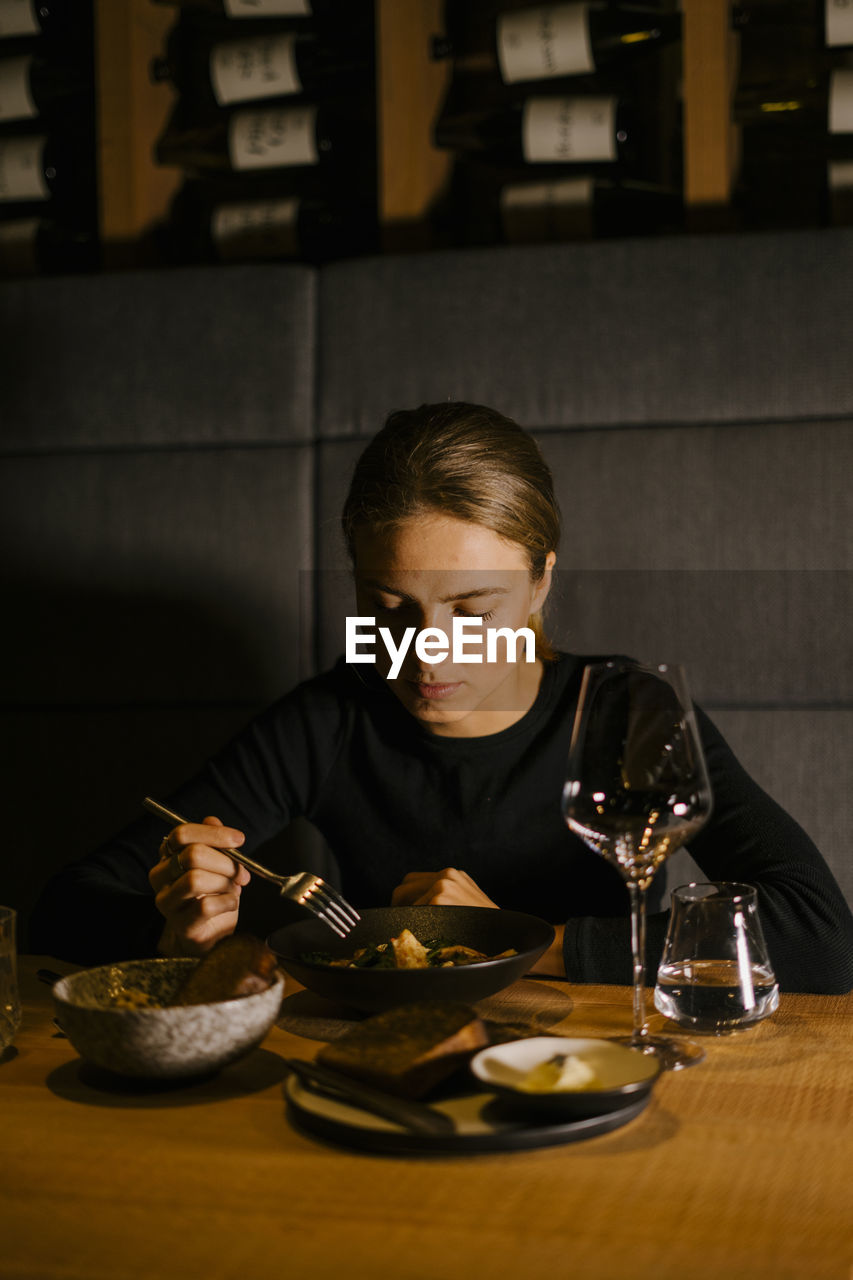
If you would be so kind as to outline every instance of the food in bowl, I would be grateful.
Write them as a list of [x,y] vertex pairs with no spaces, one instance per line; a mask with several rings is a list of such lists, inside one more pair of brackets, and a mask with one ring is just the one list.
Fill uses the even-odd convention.
[[274,980],[278,961],[266,944],[249,934],[225,936],[191,968],[175,990],[166,998],[156,999],[151,991],[123,984],[118,979],[108,998],[111,1007],[118,1009],[161,1008],[179,1005],[202,1004],[243,997],[267,989]]
[[516,1087],[526,1092],[539,1093],[547,1093],[557,1091],[596,1088],[601,1087],[599,1078],[592,1066],[579,1055],[570,1053],[556,1053],[544,1061],[537,1064],[520,1077]]
[[165,1007],[154,999],[150,993],[139,988],[130,986],[121,986],[109,998],[109,1003],[112,1008],[119,1009],[160,1008]]
[[351,956],[335,957],[327,952],[305,953],[301,958],[307,963],[349,968],[382,968],[419,969],[457,966],[504,958],[518,954],[514,947],[493,955],[487,954],[472,947],[438,938],[421,942],[409,929],[404,928],[399,935],[381,942],[358,948]]
[[277,970],[277,958],[265,942],[249,934],[234,934],[221,939],[202,959],[198,966],[189,973],[172,998],[172,1003],[184,1005],[210,1003],[223,1000],[241,998],[266,990],[274,980]]

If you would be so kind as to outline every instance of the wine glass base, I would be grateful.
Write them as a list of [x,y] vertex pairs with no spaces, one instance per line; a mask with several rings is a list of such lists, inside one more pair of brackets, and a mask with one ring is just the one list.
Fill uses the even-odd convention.
[[664,1070],[678,1070],[701,1063],[706,1057],[705,1050],[692,1041],[662,1036],[648,1035],[638,1039],[630,1035],[613,1037],[614,1042],[623,1044],[642,1053],[655,1056],[660,1059]]

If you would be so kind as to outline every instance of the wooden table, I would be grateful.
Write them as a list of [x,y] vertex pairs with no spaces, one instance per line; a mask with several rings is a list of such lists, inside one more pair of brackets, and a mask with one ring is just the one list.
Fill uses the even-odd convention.
[[[107,1092],[88,1083],[72,1046],[52,1027],[50,991],[34,979],[38,958],[24,956],[19,967],[25,1014],[15,1047],[0,1060],[0,1276],[23,1280],[210,1280],[278,1276],[301,1280],[505,1280],[545,1277],[716,1280],[726,1277],[850,1280],[853,1275],[853,997],[783,996],[777,1015],[753,1029],[725,1039],[707,1039],[704,1064],[662,1078],[646,1111],[625,1128],[581,1143],[525,1152],[425,1158],[369,1155],[335,1148],[293,1131],[282,1100],[283,1055],[312,1057],[319,1045],[305,1036],[296,993],[284,1001],[285,1028],[275,1026],[260,1049],[209,1082],[159,1093]],[[534,1019],[542,1028],[570,1034],[610,1033],[628,1028],[629,992],[622,988],[526,980],[481,1007],[490,1017]]]

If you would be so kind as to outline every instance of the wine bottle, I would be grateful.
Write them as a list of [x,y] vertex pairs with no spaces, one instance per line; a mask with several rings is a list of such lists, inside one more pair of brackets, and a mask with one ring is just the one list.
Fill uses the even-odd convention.
[[34,53],[25,53],[0,58],[0,124],[9,121],[51,116],[70,107],[79,112],[93,103],[93,82],[90,72],[85,66],[72,63],[61,63],[41,57]]
[[174,257],[180,262],[240,262],[256,260],[296,260],[319,263],[377,249],[376,202],[343,202],[319,191],[268,188],[253,191],[201,181],[190,181],[183,186],[173,200],[170,211],[169,232]]
[[807,136],[824,155],[828,152],[838,155],[846,151],[853,132],[853,68],[836,67],[828,71],[820,70],[805,80],[789,84],[748,86],[739,89],[735,96],[733,108],[734,121],[747,129],[763,130],[770,134],[783,132],[792,138]]
[[510,165],[560,165],[573,164],[617,166],[625,170],[635,170],[638,164],[639,150],[635,117],[630,104],[614,95],[591,95],[578,96],[534,96],[480,113],[442,114],[434,127],[436,146],[463,152],[479,153],[492,161]]
[[307,94],[312,97],[341,96],[366,84],[372,71],[367,50],[349,40],[335,43],[318,39],[316,31],[268,30],[234,38],[226,28],[200,29],[184,22],[176,24],[169,36],[166,55],[153,61],[151,73],[156,81],[170,80],[185,102],[197,110],[258,100]]
[[0,209],[17,206],[20,214],[51,208],[56,216],[76,226],[95,226],[95,193],[93,143],[92,136],[83,129],[69,128],[45,134],[40,131],[24,131],[0,134]]
[[99,264],[99,247],[96,234],[92,229],[79,228],[37,216],[5,218],[0,217],[0,277],[95,271]]
[[459,70],[495,71],[506,85],[589,74],[610,69],[618,70],[642,55],[679,40],[681,33],[681,15],[638,5],[591,2],[541,5],[533,8],[521,8],[494,0],[472,5],[462,0],[445,0],[445,37],[435,37],[431,47],[435,58],[452,56]]
[[442,211],[445,229],[452,226],[452,240],[459,245],[542,243],[679,231],[683,225],[683,202],[681,193],[652,183],[567,170],[552,174],[544,181],[532,179],[528,171],[500,168],[464,161],[457,164],[451,184],[449,209]]
[[769,134],[767,130],[745,130],[741,133],[741,157],[738,174],[733,188],[731,205],[743,230],[779,230],[824,226],[827,221],[827,157],[805,137]]
[[738,63],[737,86],[739,91],[754,89],[758,86],[768,86],[772,91],[789,86],[815,86],[821,77],[835,69],[853,65],[853,53],[847,50],[810,47],[806,44],[794,41],[787,43],[767,43],[753,32],[750,39],[741,38]]
[[92,42],[92,0],[0,0],[0,40],[21,37],[40,37],[46,42],[68,51],[78,45],[86,46]]
[[765,44],[790,43],[819,47],[825,46],[836,47],[853,45],[853,7],[848,0],[734,0],[731,9],[731,21],[734,28],[745,34],[751,33]]
[[367,104],[346,101],[267,107],[242,107],[220,112],[197,122],[187,119],[179,108],[154,147],[158,162],[204,173],[252,172],[309,167],[323,168],[332,180],[349,181],[359,188],[373,185],[375,174],[375,127]]

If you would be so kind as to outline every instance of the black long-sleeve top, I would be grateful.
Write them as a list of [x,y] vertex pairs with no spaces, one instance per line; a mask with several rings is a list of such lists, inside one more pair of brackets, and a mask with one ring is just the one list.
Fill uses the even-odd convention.
[[[167,800],[170,807],[195,819],[211,814],[245,832],[247,852],[270,839],[301,814],[322,832],[339,862],[342,892],[357,907],[385,905],[407,872],[455,867],[466,871],[494,902],[565,925],[564,953],[567,976],[571,981],[629,983],[631,974],[627,893],[620,875],[566,828],[560,805],[573,719],[584,663],[602,659],[564,654],[546,665],[537,699],[522,719],[501,732],[477,738],[436,736],[414,720],[371,669],[366,678],[341,661],[331,671],[305,682],[271,706]],[[853,916],[822,856],[801,827],[748,776],[710,719],[696,709],[714,796],[713,815],[688,848],[707,879],[746,882],[758,887],[759,912],[773,965],[782,990],[839,993],[853,988]],[[164,922],[157,912],[147,877],[165,830],[156,818],[145,816],[100,850],[61,871],[46,887],[29,926],[31,948],[84,964],[154,954]],[[663,946],[667,912],[649,915],[646,962],[653,973]]]

